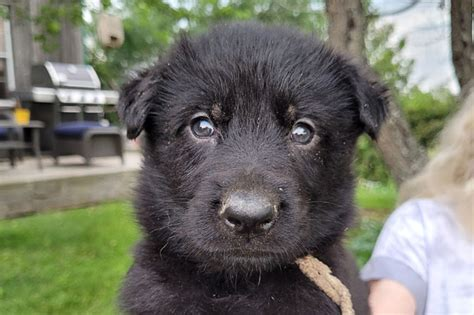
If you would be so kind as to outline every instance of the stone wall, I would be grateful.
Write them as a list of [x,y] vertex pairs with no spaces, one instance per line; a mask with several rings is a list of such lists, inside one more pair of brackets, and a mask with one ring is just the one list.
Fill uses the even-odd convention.
[[75,208],[100,203],[106,201],[124,199],[130,199],[137,176],[138,170],[127,170],[95,174],[90,174],[82,176],[65,176],[57,178],[50,178],[46,177],[40,180],[24,181],[0,183],[0,218],[9,218],[21,216],[33,213],[55,210],[62,210],[70,208]]

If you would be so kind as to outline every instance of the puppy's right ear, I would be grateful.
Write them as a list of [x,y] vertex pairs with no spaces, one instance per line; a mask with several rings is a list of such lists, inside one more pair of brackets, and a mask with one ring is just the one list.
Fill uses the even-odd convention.
[[134,75],[129,82],[123,85],[121,91],[119,100],[117,107],[118,114],[122,122],[125,126],[127,130],[127,137],[130,139],[136,139],[143,129],[145,124],[146,118],[149,112],[151,104],[150,100],[151,89],[149,88],[151,85],[150,70],[147,70]]

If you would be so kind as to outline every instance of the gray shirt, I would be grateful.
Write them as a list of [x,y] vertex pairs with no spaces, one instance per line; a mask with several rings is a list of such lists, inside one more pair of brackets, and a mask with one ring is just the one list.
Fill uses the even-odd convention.
[[474,243],[467,238],[462,229],[454,217],[449,207],[437,201],[425,199],[409,200],[393,212],[385,224],[369,261],[360,272],[363,280],[391,279],[404,285],[415,296],[417,314],[474,314]]

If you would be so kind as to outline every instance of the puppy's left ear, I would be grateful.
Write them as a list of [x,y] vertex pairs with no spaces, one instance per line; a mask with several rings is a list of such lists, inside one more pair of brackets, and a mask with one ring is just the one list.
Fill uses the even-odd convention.
[[129,82],[123,85],[121,91],[119,101],[117,105],[117,110],[120,118],[127,130],[127,137],[130,139],[136,139],[143,129],[151,106],[152,92],[155,89],[151,89],[152,81],[150,77],[150,69],[137,74],[135,73],[129,81]]
[[376,138],[382,124],[387,116],[389,99],[388,96],[388,90],[376,79],[374,74],[369,74],[368,71],[364,71],[353,65],[348,65],[346,73],[348,79],[353,89],[359,112],[360,121],[364,126],[364,131],[370,135],[372,139]]

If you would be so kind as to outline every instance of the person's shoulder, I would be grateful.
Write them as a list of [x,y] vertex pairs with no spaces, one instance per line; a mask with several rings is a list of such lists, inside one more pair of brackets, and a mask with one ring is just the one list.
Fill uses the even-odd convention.
[[424,234],[425,227],[431,224],[430,222],[432,214],[436,212],[443,207],[440,203],[432,199],[410,199],[397,207],[391,214],[384,225],[384,229],[392,231],[394,233],[402,234],[407,236],[416,233]]
[[[426,280],[426,234],[430,229],[429,227],[430,223],[425,222],[423,212],[430,212],[420,208],[430,205],[430,200],[412,199],[402,204],[394,210],[385,223],[379,236],[370,260],[366,267],[364,267],[362,275],[365,280],[376,279],[373,277],[396,279],[401,283],[405,283],[400,277],[414,272],[421,279]],[[388,269],[378,273],[379,268]]]
[[437,212],[444,212],[447,210],[448,206],[444,203],[438,200],[425,198],[417,198],[408,200],[400,205],[393,213],[394,215],[405,216],[410,216],[423,217],[427,210],[432,215]]
[[423,234],[439,233],[436,231],[439,227],[443,227],[450,224],[448,223],[452,221],[451,211],[448,203],[441,200],[424,198],[424,199],[418,198],[420,199],[411,199],[400,205],[390,216],[387,222],[388,226],[406,227],[406,234],[410,231],[424,231]]
[[389,219],[393,220],[397,218],[399,218],[420,217],[420,210],[425,207],[426,207],[426,203],[431,201],[424,199],[411,199],[406,201],[397,207],[391,214]]

